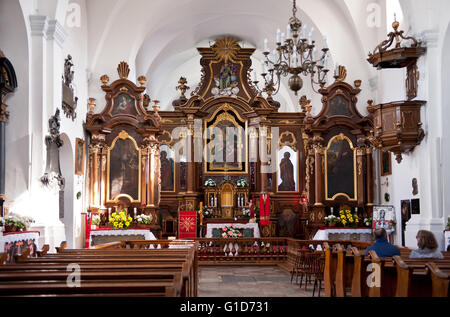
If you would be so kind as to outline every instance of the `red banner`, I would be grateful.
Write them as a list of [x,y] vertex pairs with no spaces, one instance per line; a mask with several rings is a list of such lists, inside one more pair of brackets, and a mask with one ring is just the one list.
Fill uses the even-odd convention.
[[86,222],[85,220],[86,225],[86,229],[85,244],[85,248],[89,248],[90,247],[89,243],[90,239],[91,226],[92,220],[92,214],[90,218],[88,217],[88,213],[86,213],[85,216]]
[[179,211],[178,221],[179,219],[178,228],[178,239],[193,239],[197,237],[197,212],[195,211]]
[[270,224],[270,199],[268,194],[261,194],[260,197],[260,225],[264,226]]

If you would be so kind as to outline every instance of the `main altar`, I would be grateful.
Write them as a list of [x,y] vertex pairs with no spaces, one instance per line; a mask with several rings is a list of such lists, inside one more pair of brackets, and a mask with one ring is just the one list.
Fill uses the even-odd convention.
[[[189,87],[187,79],[181,76],[176,87],[179,95],[166,110],[160,110],[159,101],[146,93],[146,76],[138,76],[138,85],[127,78],[131,70],[125,62],[120,63],[118,69],[119,78],[110,84],[108,75],[103,75],[101,88],[105,93],[106,107],[98,113],[94,111],[95,103],[91,100],[85,126],[89,134],[88,192],[90,211],[101,216],[104,227],[111,210],[124,209],[129,213],[151,215],[150,228],[157,238],[173,236],[181,229],[180,212],[197,212],[197,227],[208,224],[203,233],[209,236],[213,222],[239,226],[250,205],[254,204],[257,217],[256,224],[247,224],[262,237],[287,237],[312,239],[317,231],[324,223],[325,216],[332,213],[332,208],[355,210],[361,218],[371,216],[373,204],[373,167],[371,137],[373,126],[371,116],[363,117],[356,108],[357,96],[361,90],[361,81],[356,80],[353,85],[346,82],[346,69],[339,67],[334,83],[317,91],[322,97],[322,108],[316,116],[311,115],[312,106],[306,95],[300,97],[298,112],[279,112],[280,104],[272,96],[273,91],[268,87],[261,91],[251,79],[253,48],[243,48],[236,39],[224,36],[209,47],[199,47],[202,78],[196,87]],[[214,220],[201,219],[200,204],[206,208]]]

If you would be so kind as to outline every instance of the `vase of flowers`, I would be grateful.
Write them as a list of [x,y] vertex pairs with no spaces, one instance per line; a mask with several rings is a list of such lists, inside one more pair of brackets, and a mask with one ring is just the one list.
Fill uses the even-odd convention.
[[243,179],[239,179],[236,183],[237,187],[240,188],[247,188],[249,185],[248,181],[246,179],[242,178]]
[[250,219],[250,209],[248,208],[243,208],[242,211],[242,218],[249,219]]
[[370,217],[368,218],[364,218],[363,223],[364,221],[364,225],[367,227],[372,227],[372,218]]
[[222,237],[225,238],[235,238],[242,237],[242,233],[237,229],[232,226],[225,226],[222,230]]
[[357,227],[359,223],[359,218],[356,213],[356,212],[353,213],[349,210],[342,210],[339,212],[340,218],[340,223],[345,227]]
[[101,223],[101,219],[100,215],[93,215],[92,218],[91,227],[92,229],[96,229],[100,224]]
[[13,232],[26,231],[28,227],[29,228],[30,224],[34,222],[33,218],[25,216],[21,216],[13,213],[11,213],[3,219],[5,228],[5,232]]
[[207,181],[206,179],[204,186],[207,187],[212,188],[217,186],[216,181],[210,178]]
[[146,228],[150,225],[153,218],[152,215],[139,214],[141,215],[137,215],[135,220],[136,222],[136,227],[139,228]]
[[328,225],[330,227],[334,227],[338,222],[339,224],[339,218],[333,215],[331,215],[324,218],[325,225]]
[[132,218],[126,214],[126,210],[125,207],[122,211],[118,212],[114,212],[109,219],[109,223],[114,227],[112,228],[121,229],[127,229],[131,226]]

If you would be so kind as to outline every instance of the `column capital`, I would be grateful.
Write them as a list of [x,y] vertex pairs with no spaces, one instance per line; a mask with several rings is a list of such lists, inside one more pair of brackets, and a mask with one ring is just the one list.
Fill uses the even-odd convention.
[[30,15],[29,17],[30,21],[31,35],[34,36],[45,36],[46,31],[48,22],[47,23],[47,18],[46,16],[38,15]]
[[56,20],[49,20],[47,25],[46,34],[46,39],[49,40],[55,40],[55,41],[61,49],[63,45],[66,38],[67,38],[68,34],[62,25]]

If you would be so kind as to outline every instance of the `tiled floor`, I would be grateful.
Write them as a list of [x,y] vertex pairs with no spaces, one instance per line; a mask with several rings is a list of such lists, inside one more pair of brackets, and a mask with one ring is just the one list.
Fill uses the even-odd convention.
[[[313,283],[309,284],[306,292],[303,284],[301,289],[294,281],[291,285],[290,278],[291,277],[275,266],[200,266],[199,271],[199,281],[198,296],[201,297],[312,297]],[[321,297],[323,295],[323,283],[322,285]],[[317,288],[315,294],[317,297]]]

